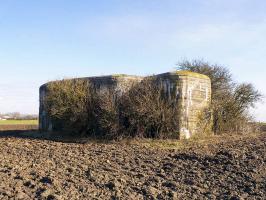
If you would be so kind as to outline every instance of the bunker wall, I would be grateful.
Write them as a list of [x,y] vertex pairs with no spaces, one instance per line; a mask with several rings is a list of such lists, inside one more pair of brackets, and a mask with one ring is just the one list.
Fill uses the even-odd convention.
[[[173,96],[177,99],[176,104],[179,110],[179,133],[180,139],[187,139],[193,136],[200,134],[202,127],[201,121],[202,114],[205,117],[211,102],[211,83],[210,79],[206,76],[201,74],[191,72],[183,71],[177,71],[175,72],[165,73],[152,76],[157,79],[159,84],[162,84],[165,91],[169,96]],[[143,77],[136,76],[120,75],[114,75],[112,76],[93,77],[83,78],[89,80],[94,86],[98,91],[113,89],[122,94],[124,92],[130,89],[134,83],[141,83]],[[40,119],[39,128],[42,131],[52,131],[53,129],[52,123],[45,109],[44,102],[47,91],[47,84],[40,87],[40,110],[39,115]],[[209,120],[205,125],[204,129],[211,131],[211,124]]]

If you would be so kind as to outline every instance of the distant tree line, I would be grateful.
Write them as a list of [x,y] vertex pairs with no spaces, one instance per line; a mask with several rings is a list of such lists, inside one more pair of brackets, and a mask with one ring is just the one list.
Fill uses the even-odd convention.
[[12,112],[10,113],[5,113],[1,114],[0,112],[0,117],[1,119],[12,120],[36,120],[38,119],[38,115],[34,114],[22,114],[18,112]]

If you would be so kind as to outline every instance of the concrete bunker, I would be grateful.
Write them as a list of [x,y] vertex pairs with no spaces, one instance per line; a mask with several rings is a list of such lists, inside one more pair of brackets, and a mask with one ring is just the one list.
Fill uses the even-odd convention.
[[[152,76],[159,82],[163,85],[165,92],[174,95],[177,99],[177,105],[180,113],[179,120],[179,135],[180,139],[188,139],[193,136],[197,135],[200,131],[200,115],[208,109],[210,105],[211,101],[211,82],[209,77],[201,74],[188,71],[173,71],[175,72],[170,72],[156,75]],[[94,85],[95,89],[100,91],[103,90],[114,89],[122,94],[126,91],[130,89],[134,83],[140,83],[145,77],[125,75],[116,75],[92,77],[81,78],[90,81]],[[47,94],[47,84],[40,86],[40,97],[39,120],[39,127],[40,131],[53,131],[53,126],[52,122],[45,109],[45,98]],[[211,124],[209,123],[205,125],[205,129],[211,131]],[[52,84],[53,82],[48,83]]]

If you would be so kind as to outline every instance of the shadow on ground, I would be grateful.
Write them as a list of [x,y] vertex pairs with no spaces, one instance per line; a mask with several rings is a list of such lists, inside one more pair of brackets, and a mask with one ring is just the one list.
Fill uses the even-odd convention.
[[78,137],[67,135],[63,135],[62,133],[48,132],[40,132],[39,130],[35,129],[32,129],[28,130],[0,130],[0,139],[3,138],[18,138],[22,139],[41,140],[45,140],[57,142],[70,143],[78,143],[82,144],[87,143],[92,141],[98,143],[107,143],[107,141],[106,140],[102,140],[89,137]]
[[40,135],[39,131],[34,129],[30,130],[0,130],[0,138],[12,137],[17,138],[30,138],[34,139],[35,138],[39,138],[38,136]]

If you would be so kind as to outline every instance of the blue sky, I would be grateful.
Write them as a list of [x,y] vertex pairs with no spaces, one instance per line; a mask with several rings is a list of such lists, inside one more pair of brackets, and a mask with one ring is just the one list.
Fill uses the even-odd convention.
[[[189,59],[202,58],[209,62],[216,63],[226,66],[231,70],[236,80],[242,82],[251,82],[264,94],[266,94],[265,80],[266,74],[266,0],[186,0],[103,0],[99,1],[81,0],[47,0],[43,1],[27,0],[0,1],[0,112],[18,111],[25,113],[38,113],[38,86],[50,80],[72,77],[99,75],[118,73],[145,75],[174,70],[176,62],[185,58]],[[254,111],[258,120],[266,121],[266,111],[265,104],[260,103]]]

